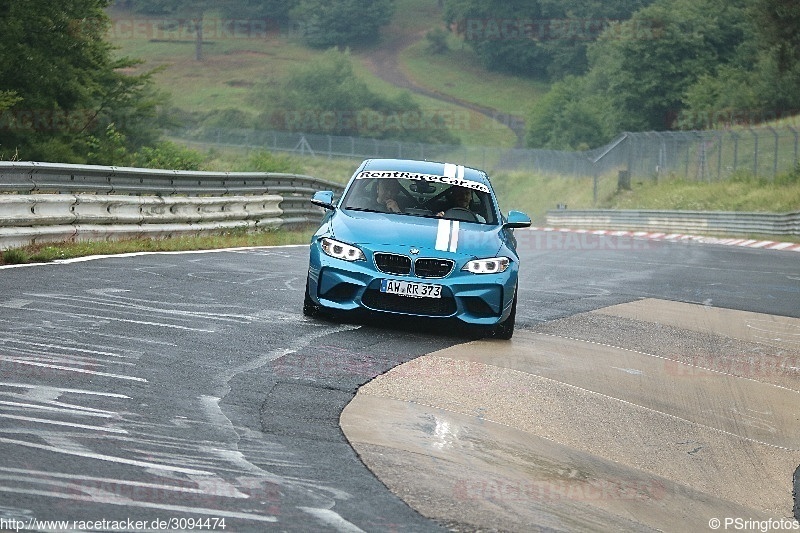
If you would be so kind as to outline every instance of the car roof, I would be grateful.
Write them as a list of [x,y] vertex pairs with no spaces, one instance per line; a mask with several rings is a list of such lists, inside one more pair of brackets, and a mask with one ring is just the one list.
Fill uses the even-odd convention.
[[[444,169],[445,163],[441,162],[413,160],[405,159],[368,159],[363,162],[356,173],[365,170],[376,170],[391,171],[414,172],[426,174],[440,175],[444,175]],[[484,171],[468,167],[464,167],[464,171],[463,178],[491,186],[488,177]]]

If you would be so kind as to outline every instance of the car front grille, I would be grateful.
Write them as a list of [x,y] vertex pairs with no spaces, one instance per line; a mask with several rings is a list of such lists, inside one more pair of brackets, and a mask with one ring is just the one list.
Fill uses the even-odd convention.
[[448,316],[453,314],[456,310],[455,300],[451,297],[433,298],[415,298],[391,294],[387,294],[374,289],[369,289],[364,292],[362,300],[363,304],[372,309],[383,311],[404,313],[429,316]]
[[414,264],[414,269],[415,273],[418,277],[429,278],[442,278],[446,276],[452,271],[454,264],[452,260],[447,259],[425,258],[418,258]]
[[376,266],[381,272],[398,275],[408,275],[411,270],[411,259],[407,256],[396,254],[378,252],[374,254],[374,258]]

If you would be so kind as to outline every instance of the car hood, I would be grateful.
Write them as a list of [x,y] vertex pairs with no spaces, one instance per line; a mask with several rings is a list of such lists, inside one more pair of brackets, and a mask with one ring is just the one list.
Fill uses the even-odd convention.
[[500,226],[407,215],[338,210],[330,220],[330,230],[332,237],[345,242],[375,248],[375,247],[419,249],[421,253],[435,253],[442,256],[453,255],[473,257],[492,257],[502,248],[501,230]]

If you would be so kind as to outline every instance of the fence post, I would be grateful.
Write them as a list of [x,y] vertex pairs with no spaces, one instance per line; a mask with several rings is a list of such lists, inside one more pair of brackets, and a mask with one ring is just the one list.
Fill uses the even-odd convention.
[[753,127],[748,127],[749,131],[750,131],[754,138],[754,177],[758,179],[758,163],[759,141],[759,137],[757,133],[751,128]]
[[618,171],[618,190],[631,190],[631,182],[630,175],[629,171],[623,170]]
[[798,131],[793,128],[792,126],[788,126],[788,129],[793,133],[794,137],[794,143],[793,162],[793,166],[798,166]]
[[767,126],[769,130],[773,133],[775,140],[773,168],[772,177],[773,181],[777,174],[778,164],[779,139],[777,131],[770,126]]

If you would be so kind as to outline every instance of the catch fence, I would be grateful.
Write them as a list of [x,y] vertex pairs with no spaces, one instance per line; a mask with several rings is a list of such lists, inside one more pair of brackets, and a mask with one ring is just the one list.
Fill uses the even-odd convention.
[[518,171],[568,177],[609,177],[638,180],[672,176],[693,180],[709,181],[724,180],[742,173],[769,180],[780,174],[790,172],[798,167],[798,130],[792,126],[779,127],[745,128],[709,131],[681,131],[624,133],[602,148],[577,152],[552,150],[430,144],[365,138],[245,129],[214,129],[198,131],[184,131],[174,136],[180,139],[215,146],[244,147],[249,149],[287,152],[312,157],[365,159],[370,158],[392,158],[452,161],[490,171]]

